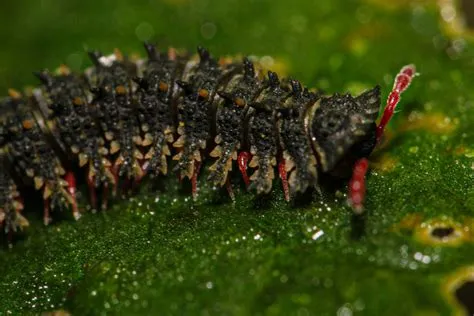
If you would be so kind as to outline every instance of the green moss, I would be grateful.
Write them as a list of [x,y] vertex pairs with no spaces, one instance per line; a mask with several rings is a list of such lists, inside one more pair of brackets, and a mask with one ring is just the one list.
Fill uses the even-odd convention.
[[65,309],[74,314],[275,314],[320,315],[348,311],[370,315],[449,313],[451,309],[441,290],[447,277],[456,270],[473,263],[474,243],[467,242],[455,247],[438,247],[417,242],[411,229],[398,231],[392,229],[409,214],[421,214],[424,220],[446,216],[462,224],[474,216],[473,132],[474,110],[472,43],[467,39],[461,52],[454,52],[452,39],[443,34],[435,6],[403,5],[387,8],[375,1],[203,1],[96,1],[92,2],[45,0],[36,2],[19,1],[6,3],[0,12],[2,44],[0,55],[0,88],[19,87],[36,83],[31,71],[67,62],[79,70],[89,65],[83,48],[97,48],[107,52],[118,46],[125,52],[141,52],[139,39],[150,37],[165,47],[169,45],[191,49],[199,43],[209,47],[214,54],[241,54],[269,55],[289,62],[289,75],[330,92],[356,91],[380,83],[386,96],[391,88],[393,77],[403,64],[414,63],[421,74],[404,95],[400,109],[391,125],[391,136],[383,148],[372,157],[375,163],[387,155],[395,162],[390,169],[374,169],[368,178],[367,215],[362,219],[353,218],[342,197],[329,189],[309,205],[297,207],[285,204],[279,185],[268,199],[262,200],[238,189],[235,205],[204,186],[198,202],[194,204],[171,176],[165,181],[168,191],[145,188],[131,201],[119,201],[107,212],[85,215],[78,223],[70,219],[58,220],[48,227],[41,226],[39,215],[28,214],[33,223],[13,249],[0,250],[0,311],[13,314]]

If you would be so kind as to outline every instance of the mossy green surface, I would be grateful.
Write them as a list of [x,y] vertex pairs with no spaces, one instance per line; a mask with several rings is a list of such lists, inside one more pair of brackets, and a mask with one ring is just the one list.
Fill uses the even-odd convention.
[[[93,2],[48,0],[4,2],[0,11],[2,46],[0,53],[0,86],[2,90],[36,84],[31,71],[69,63],[75,70],[89,66],[84,49],[95,48],[108,52],[117,46],[126,53],[141,52],[140,40],[151,39],[165,47],[170,45],[190,49],[201,43],[215,55],[268,55],[285,64],[288,74],[303,81],[308,86],[321,88],[328,92],[355,92],[380,83],[385,97],[389,93],[395,73],[406,63],[415,63],[420,74],[403,97],[384,146],[372,156],[373,169],[368,178],[367,214],[362,218],[354,218],[338,189],[324,191],[323,196],[314,195],[312,204],[297,207],[285,202],[278,183],[271,196],[263,199],[238,189],[236,203],[231,203],[222,192],[213,192],[203,184],[199,200],[195,203],[172,176],[162,181],[167,190],[144,187],[132,200],[118,201],[106,212],[85,215],[77,222],[69,218],[56,221],[46,228],[40,224],[41,211],[28,215],[31,225],[11,249],[0,249],[0,314],[23,314],[62,309],[76,315],[112,314],[287,315],[351,315],[430,315],[455,313],[443,285],[457,270],[474,265],[474,55],[469,32],[448,35],[449,25],[442,24],[438,7],[428,1],[416,4],[398,0],[388,7],[381,1],[310,0],[298,1],[216,1],[200,0],[136,1],[128,3],[122,0]],[[459,223],[464,239],[456,245],[426,243],[416,232],[423,231],[423,222],[444,217]]]

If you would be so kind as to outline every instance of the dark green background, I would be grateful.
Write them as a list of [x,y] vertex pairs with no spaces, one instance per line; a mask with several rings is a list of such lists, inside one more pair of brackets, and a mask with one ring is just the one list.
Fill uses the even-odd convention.
[[[87,214],[77,223],[67,213],[48,227],[40,225],[41,211],[26,215],[32,224],[11,249],[0,250],[0,312],[18,314],[63,309],[75,314],[229,314],[332,315],[345,312],[370,315],[421,315],[448,314],[452,311],[441,292],[442,284],[456,269],[474,264],[473,238],[457,247],[430,246],[415,240],[412,231],[397,232],[390,229],[409,214],[418,213],[424,220],[446,216],[460,222],[469,221],[474,214],[474,136],[472,131],[474,118],[474,56],[469,33],[450,36],[443,32],[438,6],[430,2],[383,1],[308,0],[236,1],[185,0],[175,1],[42,1],[4,1],[0,7],[1,38],[0,63],[0,87],[5,94],[8,87],[19,88],[37,83],[31,71],[67,63],[77,70],[90,64],[83,51],[94,47],[108,53],[116,47],[127,53],[142,52],[140,39],[147,37],[161,45],[192,49],[199,44],[207,46],[214,55],[240,54],[269,55],[285,65],[292,76],[328,92],[358,92],[379,83],[385,97],[391,88],[393,77],[404,64],[415,63],[420,74],[404,96],[391,128],[392,136],[385,147],[372,157],[375,164],[388,155],[395,163],[390,171],[374,170],[368,177],[367,215],[363,226],[353,218],[343,198],[330,189],[309,206],[297,207],[284,203],[279,184],[268,199],[260,199],[239,189],[235,205],[203,185],[199,201],[195,204],[172,177],[164,182],[167,190],[143,190],[135,199],[116,203],[109,211],[93,215]],[[414,112],[427,118],[441,117],[448,128],[438,130],[435,123],[409,125]],[[431,257],[430,263],[423,263],[416,259],[416,252]],[[318,240],[311,239],[318,229],[325,231]],[[214,37],[208,33],[214,25]]]

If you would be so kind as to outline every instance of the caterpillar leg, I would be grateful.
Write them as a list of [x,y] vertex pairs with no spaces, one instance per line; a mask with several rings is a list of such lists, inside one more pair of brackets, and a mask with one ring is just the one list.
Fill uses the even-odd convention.
[[106,210],[108,207],[108,203],[109,189],[109,185],[108,183],[104,183],[102,193],[102,197],[101,210]]
[[235,195],[233,191],[232,184],[230,180],[230,178],[228,174],[226,181],[226,188],[230,197],[231,198],[234,203],[235,201]]
[[290,200],[289,187],[288,183],[285,159],[283,158],[281,158],[281,160],[278,165],[278,169],[280,177],[282,182],[285,199],[288,203]]
[[76,194],[76,182],[74,174],[72,172],[68,172],[65,176],[65,179],[67,183],[68,189],[67,188],[69,195],[70,193],[71,200],[70,198],[72,209],[73,215],[76,220],[80,218],[80,214],[77,203]]
[[135,191],[138,188],[141,183],[142,180],[146,174],[147,173],[146,168],[144,164],[142,165],[140,164],[136,167],[139,168],[140,168],[140,172],[138,172],[134,179],[133,184],[133,188],[131,189]]
[[238,159],[237,157],[239,169],[242,175],[246,187],[248,187],[250,183],[250,180],[247,173],[247,169],[248,161],[250,160],[251,156],[251,155],[249,152],[243,151],[238,154]]
[[48,199],[44,199],[43,202],[43,208],[44,206],[43,215],[43,219],[44,225],[48,225],[49,224],[51,220],[50,215],[50,200]]
[[363,203],[365,195],[366,188],[365,183],[365,178],[368,168],[368,158],[362,158],[355,163],[352,177],[349,183],[349,192],[348,203],[353,209],[355,213],[359,214],[363,212]]
[[119,177],[116,169],[115,168],[111,168],[109,169],[111,176],[112,174],[111,179],[113,178],[113,185],[112,196],[115,197],[116,197],[118,190]]
[[[383,135],[386,126],[389,122],[393,115],[396,107],[400,100],[401,95],[408,87],[411,83],[412,79],[417,75],[415,65],[408,65],[403,67],[397,75],[395,79],[393,87],[387,99],[386,105],[383,112],[382,118],[376,128],[376,140],[378,145]],[[368,170],[368,162],[367,158],[361,158],[354,165],[352,178],[349,183],[349,190],[348,203],[351,205],[355,212],[359,214],[363,212],[363,203],[366,189],[365,182],[365,177]]]
[[93,176],[89,175],[88,175],[86,180],[88,185],[90,202],[93,210],[97,210],[97,202],[96,189],[94,184],[94,180]]
[[191,179],[192,187],[192,192],[193,200],[196,200],[197,198],[197,188],[198,190],[197,184],[197,180],[199,173],[201,165],[201,162],[196,160],[194,162],[194,171]]

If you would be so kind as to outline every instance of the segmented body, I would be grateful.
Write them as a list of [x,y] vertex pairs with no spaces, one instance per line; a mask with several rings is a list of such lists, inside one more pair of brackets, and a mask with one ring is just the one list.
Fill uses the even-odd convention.
[[44,84],[29,95],[23,96],[13,90],[2,102],[2,162],[12,168],[3,171],[0,186],[0,201],[2,205],[0,221],[12,226],[14,215],[21,208],[12,206],[18,195],[12,179],[17,179],[18,185],[33,185],[44,193],[45,207],[70,205],[78,212],[75,204],[73,171],[84,168],[90,189],[92,207],[96,208],[95,189],[102,189],[105,196],[111,186],[116,191],[118,182],[124,179],[139,180],[146,174],[156,175],[167,174],[171,156],[174,161],[172,170],[196,182],[200,166],[208,159],[208,179],[216,187],[229,186],[229,172],[242,152],[253,170],[249,188],[261,194],[270,192],[278,163],[281,178],[288,177],[289,197],[318,185],[318,172],[330,173],[341,160],[367,157],[375,146],[376,119],[380,106],[380,94],[378,86],[358,96],[344,95],[323,96],[304,87],[296,80],[280,80],[275,72],[265,74],[248,59],[230,62],[214,59],[207,50],[199,47],[197,56],[179,55],[172,48],[166,53],[158,52],[153,45],[145,44],[149,60],[132,62],[118,52],[110,56],[103,56],[97,52],[90,53],[94,66],[80,75],[71,73],[64,65],[55,74],[45,71],[36,74]]

